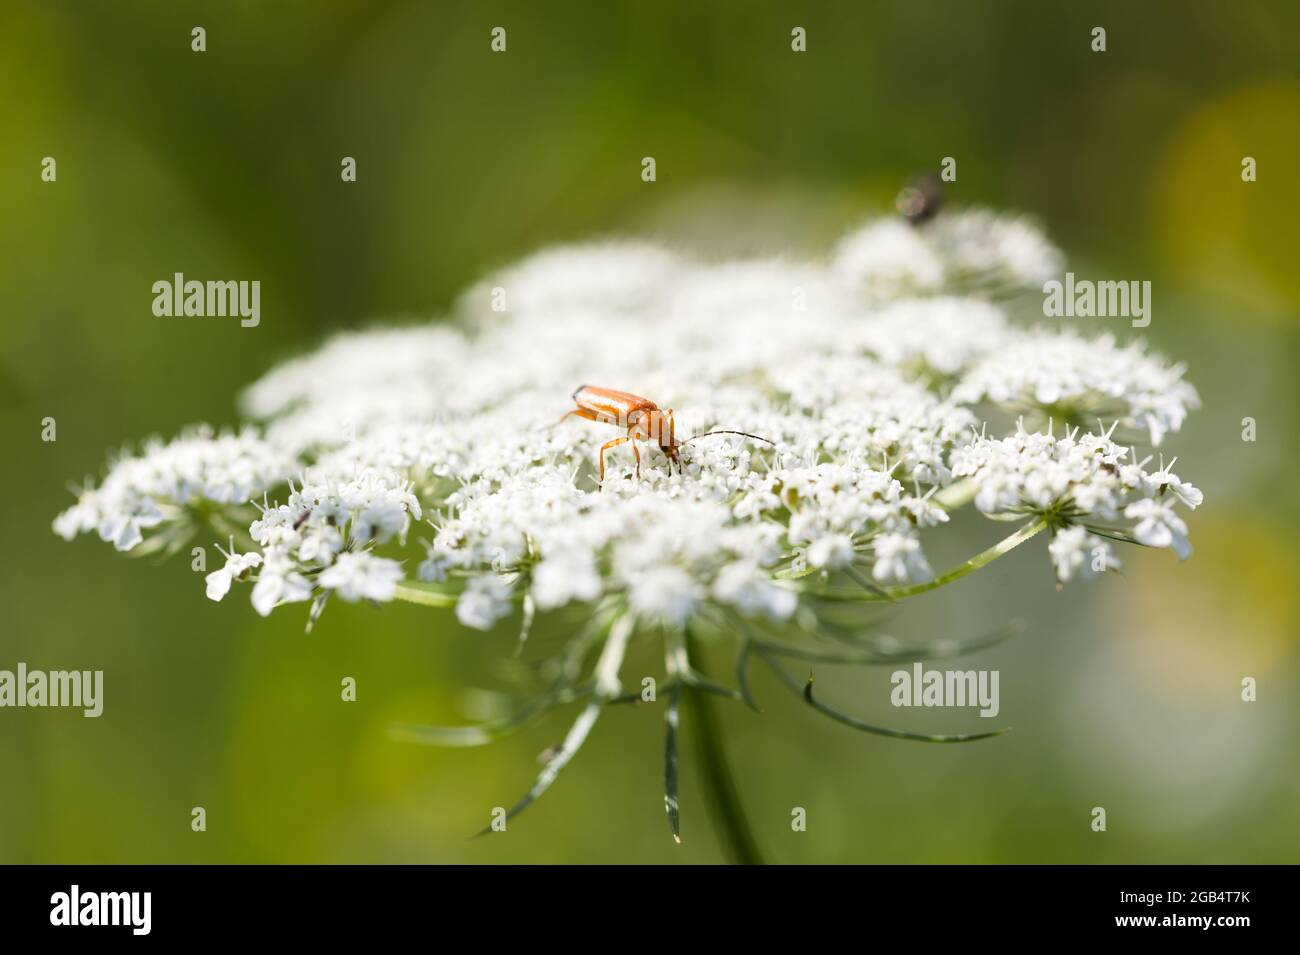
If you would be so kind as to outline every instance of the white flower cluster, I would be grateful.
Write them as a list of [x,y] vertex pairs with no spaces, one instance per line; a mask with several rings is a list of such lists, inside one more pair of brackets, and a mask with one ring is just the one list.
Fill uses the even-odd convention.
[[147,441],[139,455],[124,455],[112,464],[100,487],[82,491],[76,504],[58,516],[53,525],[57,534],[69,540],[82,533],[94,531],[121,551],[129,551],[142,541],[144,531],[176,518],[185,507],[239,505],[283,483],[297,465],[295,457],[261,438],[252,428],[234,434],[215,434],[209,427],[197,428],[166,444],[158,438]]
[[[1163,470],[1148,475],[1109,435],[989,434],[996,413],[1101,414],[1148,430],[1154,443],[1178,428],[1197,398],[1182,371],[1132,345],[1019,328],[986,296],[990,287],[1036,284],[1060,267],[1060,254],[1026,222],[979,212],[939,217],[921,226],[884,219],[846,238],[827,261],[762,260],[709,263],[640,242],[549,249],[472,287],[444,325],[346,334],[271,372],[245,393],[244,408],[262,427],[231,436],[198,431],[121,461],[54,523],[65,538],[90,529],[128,551],[187,512],[190,521],[243,515],[239,542],[207,582],[209,598],[222,599],[236,581],[251,581],[256,611],[310,599],[317,614],[327,598],[384,601],[422,589],[458,596],[457,615],[468,626],[487,628],[525,601],[530,613],[612,597],[639,619],[681,624],[706,602],[780,620],[794,614],[802,592],[840,574],[873,589],[930,579],[922,536],[971,494],[986,513],[1050,514],[1056,534],[1049,549],[1062,579],[1115,565],[1104,526],[1128,520],[1134,540],[1184,550],[1187,529],[1169,508],[1173,499],[1195,507],[1200,493]],[[625,445],[605,450],[605,485],[596,482],[598,448],[620,432],[579,418],[558,422],[583,384],[640,393],[673,413],[678,442],[718,428],[761,436],[773,445],[732,434],[706,435],[680,447],[681,474],[651,442]],[[429,532],[406,547],[416,521]]]
[[986,353],[954,389],[953,398],[965,404],[986,400],[1017,407],[1058,409],[1079,419],[1116,418],[1126,426],[1146,430],[1153,445],[1160,445],[1167,434],[1180,430],[1188,412],[1200,405],[1195,389],[1182,378],[1186,368],[1151,357],[1140,339],[1121,347],[1110,334],[1087,340],[1071,333],[1041,332],[1011,336],[997,349]]
[[[1145,546],[1172,548],[1182,560],[1191,555],[1186,525],[1173,508],[1177,502],[1193,510],[1204,500],[1200,490],[1183,481],[1162,462],[1156,471],[1144,470],[1151,459],[1135,460],[1133,450],[1111,441],[1115,425],[1106,433],[1084,433],[1074,427],[1059,438],[1054,432],[1026,433],[1022,423],[1014,434],[1000,439],[981,436],[952,454],[953,473],[974,483],[976,506],[985,514],[1033,514],[1050,516],[1067,526],[1056,534],[1049,550],[1061,581],[1071,580],[1077,570],[1087,577],[1120,565],[1106,536],[1118,530]],[[1115,521],[1134,521],[1132,528],[1114,528]]]
[[405,575],[398,560],[375,555],[370,549],[396,537],[404,541],[412,519],[420,519],[421,507],[408,482],[389,468],[341,465],[308,467],[300,485],[291,484],[287,504],[261,507],[261,517],[248,529],[254,542],[262,549],[262,566],[252,596],[254,608],[264,616],[278,604],[306,600],[314,595],[310,580],[314,575],[321,597],[334,594],[350,602],[366,599],[385,601],[394,599],[397,584]]
[[917,227],[897,219],[882,219],[848,236],[837,248],[831,269],[838,282],[876,297],[887,298],[914,292],[932,292],[974,281],[1024,287],[1038,286],[1061,271],[1063,261],[1060,253],[1033,224],[1023,219],[1002,217],[982,210],[943,216]]

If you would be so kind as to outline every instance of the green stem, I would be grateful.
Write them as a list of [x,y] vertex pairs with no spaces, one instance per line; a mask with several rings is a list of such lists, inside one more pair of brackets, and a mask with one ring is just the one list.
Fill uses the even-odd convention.
[[[731,772],[723,746],[718,720],[707,692],[687,684],[685,691],[689,706],[688,724],[692,727],[697,757],[696,762],[703,778],[703,788],[710,798],[709,811],[719,832],[728,856],[736,864],[763,864],[763,859],[744,812],[738,788]],[[688,651],[698,659],[698,644],[688,632]]]
[[1026,524],[1011,535],[960,565],[929,581],[898,588],[888,588],[887,593],[893,597],[904,597],[938,588],[985,566],[1041,532],[1049,525],[1047,516],[1041,516]]
[[825,599],[859,601],[874,601],[897,600],[939,588],[985,566],[1036,535],[1049,526],[1050,520],[1045,514],[1024,525],[1011,535],[963,563],[928,581],[900,587],[883,588],[881,593],[830,591],[817,594],[819,598]]
[[397,584],[395,595],[396,599],[421,605],[442,608],[454,607],[457,602],[457,595],[436,589],[432,585],[417,581],[406,580]]

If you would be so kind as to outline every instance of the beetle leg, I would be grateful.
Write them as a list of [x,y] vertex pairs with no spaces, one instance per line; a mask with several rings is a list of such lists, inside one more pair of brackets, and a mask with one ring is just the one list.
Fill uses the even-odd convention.
[[[604,462],[604,453],[609,449],[627,442],[632,438],[625,436],[613,439],[601,446],[599,453],[599,482],[603,487],[605,469]],[[639,460],[639,451],[638,453],[638,462]]]
[[575,408],[566,413],[550,427],[556,427],[572,416],[577,416],[589,420],[598,420],[598,414],[582,408]]
[[[668,424],[668,436],[669,446],[676,450],[674,411],[670,408],[666,413]],[[674,458],[669,459],[668,473],[671,477],[671,468],[674,459],[676,459],[680,477],[682,472],[680,456],[674,454]]]

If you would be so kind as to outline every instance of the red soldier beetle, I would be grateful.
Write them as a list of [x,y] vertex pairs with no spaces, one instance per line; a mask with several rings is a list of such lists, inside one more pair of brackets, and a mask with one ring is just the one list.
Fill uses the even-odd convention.
[[602,487],[604,479],[604,454],[609,449],[631,441],[636,460],[636,474],[639,479],[641,458],[638,441],[654,441],[669,460],[669,473],[673,462],[677,463],[679,474],[683,471],[678,449],[695,440],[714,434],[735,434],[774,445],[772,441],[746,432],[730,430],[715,430],[696,435],[682,442],[676,441],[673,409],[662,410],[651,400],[626,392],[583,384],[571,395],[577,407],[564,415],[557,424],[572,416],[613,424],[627,431],[626,435],[607,441],[599,450],[599,480]]

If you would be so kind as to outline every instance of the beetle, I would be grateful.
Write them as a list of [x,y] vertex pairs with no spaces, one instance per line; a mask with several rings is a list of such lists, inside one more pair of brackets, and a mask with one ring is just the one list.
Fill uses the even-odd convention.
[[636,473],[639,479],[641,458],[638,442],[643,440],[655,442],[668,459],[670,472],[674,461],[682,474],[679,449],[691,441],[713,434],[736,434],[776,446],[770,440],[741,431],[715,430],[696,435],[682,442],[676,441],[673,409],[661,410],[656,403],[646,398],[627,392],[590,385],[582,385],[573,392],[572,398],[577,406],[561,417],[557,425],[572,416],[614,424],[628,433],[603,444],[599,452],[599,483],[604,486],[604,454],[609,449],[631,441],[637,464]]

